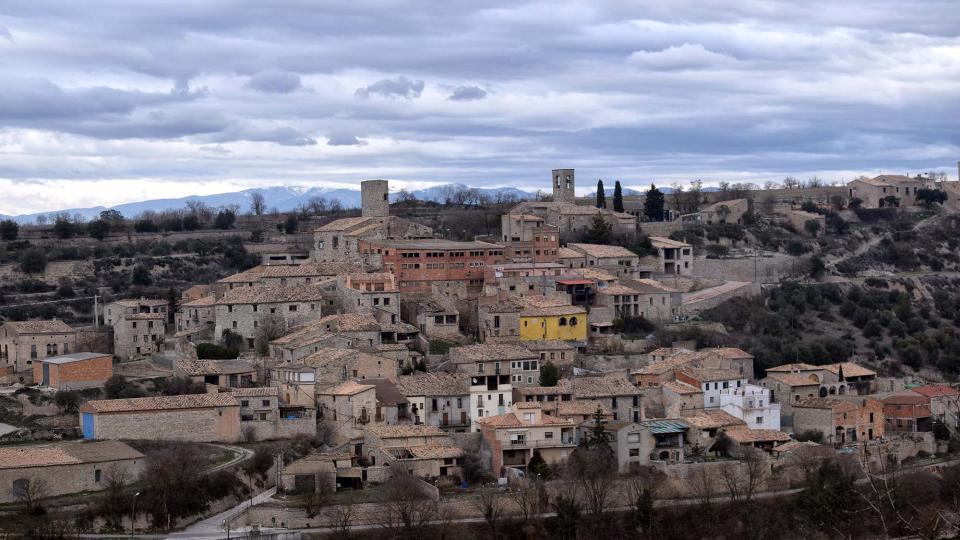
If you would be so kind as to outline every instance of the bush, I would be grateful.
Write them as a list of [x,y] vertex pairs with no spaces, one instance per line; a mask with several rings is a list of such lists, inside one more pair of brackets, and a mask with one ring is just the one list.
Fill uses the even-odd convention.
[[19,231],[19,226],[14,220],[4,220],[0,222],[0,239],[7,241],[13,241],[17,239]]
[[153,280],[150,272],[143,264],[139,264],[134,267],[131,276],[131,282],[133,285],[148,286],[152,284]]
[[54,394],[54,402],[61,412],[67,414],[76,413],[79,407],[81,397],[80,392],[60,390]]
[[711,244],[706,247],[707,255],[708,258],[721,258],[726,256],[729,254],[730,250],[728,246],[717,244]]
[[236,359],[239,355],[239,348],[228,347],[210,343],[200,343],[196,345],[198,359]]
[[32,248],[23,252],[20,258],[20,268],[25,273],[32,274],[44,272],[47,266],[47,256],[45,252],[38,248]]
[[233,227],[236,220],[234,212],[228,209],[226,209],[218,212],[214,220],[214,226],[219,229],[229,229]]
[[104,384],[104,392],[107,399],[113,399],[143,397],[145,395],[144,391],[136,386],[121,375],[117,374],[110,377]]

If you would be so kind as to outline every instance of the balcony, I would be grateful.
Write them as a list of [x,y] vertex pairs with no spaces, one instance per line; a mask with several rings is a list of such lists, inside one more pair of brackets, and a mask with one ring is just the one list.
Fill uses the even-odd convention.
[[576,443],[573,437],[568,437],[564,438],[527,440],[511,440],[506,447],[511,448],[547,448],[565,446],[575,446]]

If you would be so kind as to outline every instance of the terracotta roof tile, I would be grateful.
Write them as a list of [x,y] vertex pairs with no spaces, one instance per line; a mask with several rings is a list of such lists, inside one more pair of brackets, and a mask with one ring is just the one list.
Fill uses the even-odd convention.
[[470,375],[466,373],[429,372],[413,375],[400,376],[396,384],[399,391],[407,397],[418,396],[453,396],[469,394]]
[[206,394],[193,394],[173,396],[162,396],[138,398],[105,400],[93,400],[88,402],[80,409],[85,412],[110,413],[188,409],[219,407],[238,406],[238,401],[229,393],[208,393]]
[[61,320],[44,320],[40,321],[8,321],[2,324],[6,327],[13,330],[19,334],[69,334],[76,331]]
[[733,440],[738,443],[770,442],[768,441],[786,442],[791,440],[789,435],[781,431],[769,429],[759,429],[739,428],[736,427],[726,430],[726,434]]
[[580,251],[592,257],[599,258],[624,258],[628,257],[637,258],[636,254],[621,246],[597,244],[576,243],[572,243],[567,246],[576,251]]
[[216,301],[216,305],[241,304],[270,304],[288,302],[315,302],[323,299],[323,292],[321,287],[313,284],[309,285],[266,287],[240,287],[226,291],[222,297]]
[[384,439],[416,437],[447,437],[447,434],[437,426],[429,425],[398,425],[372,424],[364,428],[367,432],[379,438]]

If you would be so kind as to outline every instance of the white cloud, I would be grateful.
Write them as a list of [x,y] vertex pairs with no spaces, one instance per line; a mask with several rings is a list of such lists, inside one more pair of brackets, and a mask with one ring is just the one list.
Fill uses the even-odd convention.
[[629,60],[632,64],[642,67],[655,70],[679,70],[699,68],[713,69],[729,66],[737,61],[732,57],[706,49],[702,44],[685,43],[677,46],[671,46],[663,50],[651,51],[635,51],[630,55]]

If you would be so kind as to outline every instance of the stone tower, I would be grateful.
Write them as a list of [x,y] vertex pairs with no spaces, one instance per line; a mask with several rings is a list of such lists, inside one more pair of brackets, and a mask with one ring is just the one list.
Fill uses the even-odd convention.
[[369,180],[361,182],[361,205],[363,217],[387,217],[389,214],[389,201],[388,180]]
[[575,203],[575,186],[574,169],[554,169],[552,172],[553,202],[564,202]]

